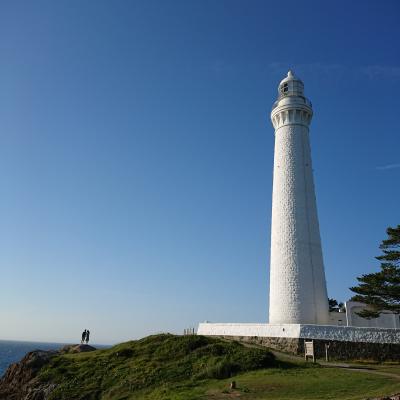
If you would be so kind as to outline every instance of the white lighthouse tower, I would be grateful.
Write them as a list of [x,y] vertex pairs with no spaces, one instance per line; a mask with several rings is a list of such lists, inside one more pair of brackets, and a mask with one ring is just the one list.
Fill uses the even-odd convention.
[[346,302],[346,312],[329,312],[313,177],[309,136],[309,127],[313,114],[311,102],[304,96],[304,83],[289,71],[287,77],[279,83],[278,98],[271,111],[271,118],[275,131],[275,150],[273,182],[270,284],[269,323],[231,323],[205,322],[199,324],[197,334],[232,338],[298,354],[304,354],[306,340],[312,340],[316,345],[314,350],[318,356],[326,356],[328,353],[320,353],[327,341],[336,344],[329,349],[331,355],[340,359],[347,358],[361,358],[368,354],[368,358],[392,359],[400,354],[400,333],[398,315],[383,313],[379,323],[361,319],[357,313],[366,307],[362,303]]
[[280,82],[278,90],[278,99],[274,104],[271,114],[271,120],[275,130],[275,144],[273,185],[271,243],[270,282],[269,324],[327,324],[329,320],[329,311],[315,194],[309,137],[309,126],[313,114],[311,102],[304,96],[304,84],[289,70],[287,77]]
[[361,319],[357,314],[365,305],[353,302],[346,302],[346,312],[329,312],[313,177],[309,136],[309,126],[313,115],[311,103],[304,95],[304,83],[289,71],[288,76],[279,83],[278,98],[272,109],[271,118],[275,131],[275,151],[273,181],[271,249],[269,323],[211,323],[207,321],[199,324],[197,334],[232,338],[298,354],[304,354],[306,340],[312,340],[316,345],[314,350],[318,356],[326,356],[327,352],[321,353],[327,340],[336,344],[329,349],[331,355],[340,359],[347,358],[362,358],[367,354],[370,359],[386,357],[392,359],[400,354],[400,330],[397,316],[384,314],[379,325],[370,325],[370,321]]

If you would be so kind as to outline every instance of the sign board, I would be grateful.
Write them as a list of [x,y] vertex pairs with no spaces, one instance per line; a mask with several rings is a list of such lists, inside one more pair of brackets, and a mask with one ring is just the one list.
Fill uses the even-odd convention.
[[315,361],[314,343],[312,339],[311,341],[304,341],[305,356],[305,360],[307,361],[307,357],[312,357],[314,363]]

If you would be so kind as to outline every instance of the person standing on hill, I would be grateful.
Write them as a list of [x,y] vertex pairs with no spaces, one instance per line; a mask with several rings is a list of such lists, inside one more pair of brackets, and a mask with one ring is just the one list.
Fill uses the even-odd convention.
[[86,330],[86,337],[85,335],[86,344],[88,344],[90,335],[90,331],[88,330]]
[[87,330],[85,329],[82,333],[81,340],[81,344],[85,342],[87,334]]

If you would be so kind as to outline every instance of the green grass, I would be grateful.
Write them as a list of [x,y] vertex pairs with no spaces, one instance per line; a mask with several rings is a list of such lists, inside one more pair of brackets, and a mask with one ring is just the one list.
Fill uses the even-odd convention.
[[[388,378],[365,373],[326,368],[297,368],[288,370],[266,370],[246,373],[236,377],[241,399],[256,400],[272,399],[287,400],[292,399],[301,400],[324,399],[358,400],[381,395],[394,393],[400,390],[400,381]],[[202,398],[223,399],[223,389],[227,387],[228,382],[219,382],[210,386],[207,393],[208,397]]]
[[[273,399],[339,399],[343,400],[360,399],[381,395],[386,395],[400,391],[400,380],[388,377],[361,372],[348,371],[335,368],[324,368],[300,362],[293,364],[276,359],[271,353],[264,349],[246,347],[236,342],[214,339],[198,336],[155,335],[138,341],[127,342],[106,350],[99,350],[91,353],[69,354],[58,356],[40,372],[39,378],[43,381],[56,382],[58,386],[50,399],[85,399],[120,400],[125,399],[170,400],[221,399],[237,398],[250,400]],[[229,391],[230,380],[236,380],[238,387],[236,391]]]

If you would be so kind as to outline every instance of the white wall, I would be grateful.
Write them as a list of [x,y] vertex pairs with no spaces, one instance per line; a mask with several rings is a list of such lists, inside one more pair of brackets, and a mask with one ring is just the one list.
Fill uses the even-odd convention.
[[378,318],[368,320],[357,315],[356,313],[361,311],[367,307],[364,303],[349,301],[345,303],[346,308],[347,322],[348,326],[368,327],[383,328],[400,328],[400,317],[398,314],[394,314],[390,312],[385,312],[381,314]]
[[347,326],[347,317],[346,312],[335,312],[335,311],[329,313],[329,325],[343,326]]
[[280,324],[276,325],[270,324],[259,324],[223,323],[200,323],[196,334],[210,336],[214,335],[223,336],[249,336],[272,337],[277,337],[298,338],[300,334],[300,324]]

